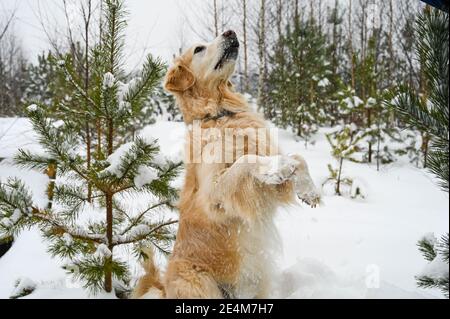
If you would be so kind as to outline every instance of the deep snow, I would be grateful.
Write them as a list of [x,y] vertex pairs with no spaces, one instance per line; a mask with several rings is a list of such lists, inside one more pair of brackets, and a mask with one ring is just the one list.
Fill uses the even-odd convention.
[[[273,297],[288,298],[429,298],[442,297],[439,291],[418,289],[413,276],[420,274],[426,265],[416,246],[417,241],[426,233],[433,232],[438,236],[449,231],[449,213],[448,194],[439,190],[431,174],[410,164],[406,159],[401,159],[395,163],[383,166],[379,173],[374,165],[345,162],[344,175],[357,179],[367,196],[359,200],[327,195],[323,196],[323,205],[315,209],[302,205],[279,209],[276,221],[284,251],[278,263],[278,271],[274,279]],[[35,282],[37,289],[28,298],[89,298],[89,294],[70,281],[61,268],[61,261],[51,258],[46,252],[46,246],[35,228],[21,233],[8,253],[0,259],[0,298],[8,298],[13,291],[16,279],[25,278],[25,283]],[[22,147],[41,152],[30,125],[26,119],[0,119],[0,158],[5,158],[0,164],[0,180],[15,175],[24,179],[33,192],[35,201],[45,204],[44,190],[47,177],[41,174],[16,168],[11,163],[10,159],[18,148]],[[284,153],[299,153],[307,159],[314,182],[319,187],[328,175],[327,164],[334,163],[323,130],[315,137],[315,144],[305,149],[304,141],[297,141],[294,135],[285,130],[279,130],[279,141]],[[185,129],[183,123],[160,122],[144,129],[142,136],[159,138],[162,153],[171,158],[182,158]],[[105,294],[95,298],[113,298]],[[136,265],[133,269],[137,277],[139,271]],[[176,184],[181,184],[181,177]]]

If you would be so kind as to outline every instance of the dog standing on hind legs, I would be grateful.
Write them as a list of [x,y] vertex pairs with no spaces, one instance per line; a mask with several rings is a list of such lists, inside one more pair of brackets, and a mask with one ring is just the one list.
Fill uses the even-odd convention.
[[175,96],[184,118],[185,123],[192,128],[187,135],[185,180],[179,203],[180,218],[176,242],[165,273],[162,279],[154,264],[152,250],[145,252],[148,257],[144,264],[146,273],[139,281],[132,296],[136,298],[266,298],[270,295],[270,283],[273,246],[276,236],[272,219],[277,207],[296,203],[296,196],[313,207],[319,203],[320,197],[309,174],[307,164],[300,155],[282,155],[275,144],[262,117],[250,110],[243,96],[235,92],[229,80],[234,71],[239,49],[237,37],[233,31],[227,31],[209,44],[195,45],[175,60],[166,77],[164,88]]

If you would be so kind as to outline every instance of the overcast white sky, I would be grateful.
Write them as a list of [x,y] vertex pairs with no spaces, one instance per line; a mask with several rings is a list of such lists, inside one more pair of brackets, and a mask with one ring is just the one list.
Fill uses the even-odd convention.
[[[126,5],[130,14],[129,19],[129,25],[127,29],[127,45],[128,67],[133,69],[148,52],[162,57],[169,62],[179,46],[180,40],[179,33],[183,32],[186,41],[191,43],[195,39],[184,22],[187,12],[183,9],[187,3],[186,0],[126,0]],[[14,27],[15,33],[20,37],[27,56],[31,59],[38,53],[49,48],[49,42],[39,22],[39,9],[47,15],[47,19],[64,27],[64,14],[58,7],[63,0],[0,0],[0,9],[4,12],[0,14],[0,19],[5,17],[5,12],[11,11],[16,7],[16,21]],[[79,19],[79,11],[74,10],[74,19]],[[67,2],[76,3],[80,0],[67,0]]]

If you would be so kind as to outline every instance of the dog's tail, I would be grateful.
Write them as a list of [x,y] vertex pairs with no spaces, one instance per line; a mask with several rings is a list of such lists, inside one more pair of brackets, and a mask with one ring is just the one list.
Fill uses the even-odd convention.
[[160,273],[154,262],[154,253],[152,247],[147,247],[142,249],[144,259],[141,264],[145,271],[145,275],[141,277],[138,281],[136,286],[130,298],[136,299],[140,298],[155,299],[160,299],[165,297],[165,290],[161,282]]

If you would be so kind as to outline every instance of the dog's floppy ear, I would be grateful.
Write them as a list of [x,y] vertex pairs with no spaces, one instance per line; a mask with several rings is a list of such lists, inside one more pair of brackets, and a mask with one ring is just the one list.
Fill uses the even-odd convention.
[[195,84],[195,78],[192,72],[186,67],[182,65],[176,65],[169,70],[165,81],[165,88],[167,91],[178,92],[183,92],[187,90]]

